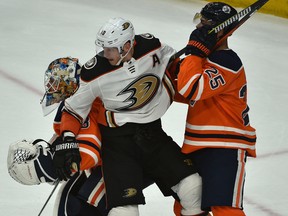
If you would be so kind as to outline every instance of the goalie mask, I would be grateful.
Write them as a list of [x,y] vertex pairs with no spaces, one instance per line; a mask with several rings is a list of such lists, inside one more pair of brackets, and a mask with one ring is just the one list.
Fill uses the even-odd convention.
[[64,58],[59,58],[51,62],[45,72],[44,80],[45,92],[43,98],[40,103],[42,106],[44,117],[50,113],[54,110],[59,106],[60,102],[74,94],[77,90],[79,86],[80,70],[81,67],[79,63],[77,58],[66,57]]

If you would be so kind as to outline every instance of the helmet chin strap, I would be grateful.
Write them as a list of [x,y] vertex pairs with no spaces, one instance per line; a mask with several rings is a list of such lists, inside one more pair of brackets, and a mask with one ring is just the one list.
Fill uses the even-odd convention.
[[121,51],[120,58],[118,62],[117,61],[116,66],[120,65],[120,64],[124,58],[128,55],[132,48],[132,45],[131,45],[128,51],[127,51],[125,55],[122,55],[123,51],[123,50],[120,46]]

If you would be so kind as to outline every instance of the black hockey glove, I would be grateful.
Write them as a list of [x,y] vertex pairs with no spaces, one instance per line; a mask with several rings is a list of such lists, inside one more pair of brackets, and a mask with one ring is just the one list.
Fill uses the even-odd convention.
[[190,55],[194,55],[204,58],[202,57],[207,57],[215,46],[217,42],[217,35],[216,33],[212,33],[208,34],[209,30],[211,30],[211,26],[204,25],[203,27],[195,29],[191,34],[189,40],[189,41],[186,47],[185,54],[187,55],[192,54]]
[[76,139],[73,133],[69,132],[64,132],[62,136],[60,136],[54,141],[52,145],[53,149],[55,152],[53,159],[53,163],[55,168],[57,177],[61,180],[65,180],[66,181],[70,178],[72,173],[71,169],[76,170],[74,171],[79,171],[81,158],[80,156],[79,147],[78,141]]

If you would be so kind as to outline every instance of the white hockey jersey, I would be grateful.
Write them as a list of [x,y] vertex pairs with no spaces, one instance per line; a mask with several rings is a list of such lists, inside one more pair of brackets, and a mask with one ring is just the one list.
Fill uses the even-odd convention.
[[171,79],[166,73],[166,68],[170,58],[176,51],[169,46],[160,43],[159,39],[150,34],[135,35],[135,42],[133,58],[128,62],[122,63],[118,66],[112,66],[107,59],[98,54],[87,62],[81,69],[81,79],[80,86],[77,92],[65,101],[65,110],[81,121],[86,118],[91,109],[93,102],[97,97],[101,99],[106,110],[105,116],[106,120],[106,125],[113,127],[121,126],[128,122],[141,123],[146,123],[151,122],[162,117],[172,102],[175,91]]

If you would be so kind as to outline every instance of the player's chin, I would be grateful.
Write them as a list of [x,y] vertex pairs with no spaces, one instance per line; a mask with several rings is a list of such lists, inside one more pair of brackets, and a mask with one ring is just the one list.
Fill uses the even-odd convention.
[[117,63],[117,61],[113,59],[108,59],[109,63],[113,66],[115,66]]
[[113,66],[115,66],[119,65],[120,57],[119,58],[115,58],[111,59],[113,58],[109,59],[108,58],[109,63]]

